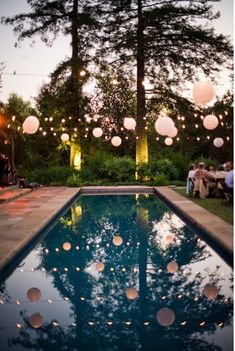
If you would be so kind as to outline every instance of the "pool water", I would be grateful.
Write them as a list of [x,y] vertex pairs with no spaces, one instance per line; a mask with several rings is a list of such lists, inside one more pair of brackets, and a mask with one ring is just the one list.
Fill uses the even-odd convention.
[[70,209],[63,215],[49,232],[18,265],[8,278],[0,284],[0,350],[31,350],[126,351],[131,350],[190,351],[196,350],[217,351],[232,351],[232,269],[210,247],[160,200],[155,195],[114,195],[80,196]]

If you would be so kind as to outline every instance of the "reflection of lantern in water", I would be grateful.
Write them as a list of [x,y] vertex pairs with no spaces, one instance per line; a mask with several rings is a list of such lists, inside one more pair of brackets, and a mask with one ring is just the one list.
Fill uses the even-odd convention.
[[175,273],[178,269],[178,265],[176,261],[172,261],[168,263],[167,266],[167,271],[170,273]]
[[122,245],[123,241],[122,237],[118,235],[116,236],[114,236],[112,241],[114,242],[112,243],[116,246],[118,246]]
[[104,263],[100,262],[98,262],[98,264],[97,262],[95,266],[98,271],[101,272],[103,271],[105,267]]
[[156,318],[158,322],[161,326],[163,326],[167,327],[173,324],[175,320],[175,315],[174,311],[169,308],[165,307],[163,308],[161,308],[157,313]]
[[169,243],[173,243],[174,240],[172,235],[167,235],[166,237],[166,241]]
[[40,300],[41,296],[41,292],[40,289],[39,289],[35,287],[31,288],[27,291],[27,297],[30,301],[35,302],[39,300]]
[[65,242],[64,244],[63,242],[63,248],[65,251],[69,251],[71,248],[71,244],[69,242]]
[[212,300],[217,298],[215,297],[217,297],[219,292],[217,287],[215,285],[211,284],[207,284],[204,288],[203,293],[207,298]]
[[136,289],[132,287],[133,288],[128,288],[125,292],[126,296],[129,300],[133,300],[136,299],[136,298],[138,294],[137,290]]
[[40,313],[34,313],[36,314],[32,314],[29,318],[29,323],[32,327],[36,329],[41,327],[43,323],[43,318]]

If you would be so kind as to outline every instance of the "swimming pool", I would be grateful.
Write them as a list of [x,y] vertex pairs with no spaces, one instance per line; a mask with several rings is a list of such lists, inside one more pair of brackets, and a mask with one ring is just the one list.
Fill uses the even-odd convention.
[[189,350],[232,351],[232,269],[209,246],[156,196],[147,194],[115,195],[81,196],[40,241],[0,285],[0,340],[1,350],[29,350],[134,351],[139,350],[182,351]]

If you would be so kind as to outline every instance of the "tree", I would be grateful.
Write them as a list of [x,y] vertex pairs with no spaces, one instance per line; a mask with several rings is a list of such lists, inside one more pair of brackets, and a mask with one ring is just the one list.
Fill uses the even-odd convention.
[[118,148],[118,152],[126,155],[133,156],[133,146],[135,143],[135,133],[132,131],[127,131],[123,126],[124,118],[134,116],[136,112],[135,90],[134,78],[132,74],[128,74],[121,66],[119,67],[111,68],[104,64],[99,67],[99,72],[95,75],[96,85],[91,101],[91,112],[95,117],[99,117],[97,123],[91,123],[92,126],[100,125],[105,133],[106,140],[110,140],[113,136],[121,134],[122,136],[122,145]]
[[[38,36],[48,45],[52,45],[53,41],[59,33],[70,36],[71,40],[72,53],[70,59],[63,62],[59,65],[53,75],[55,79],[62,73],[69,68],[71,73],[71,78],[69,90],[70,94],[70,100],[68,105],[70,110],[69,115],[73,117],[73,125],[75,128],[77,118],[83,118],[81,109],[82,89],[83,82],[86,78],[84,76],[89,57],[88,53],[95,39],[94,30],[98,24],[94,16],[93,5],[92,1],[78,0],[57,0],[53,1],[35,0],[27,0],[32,11],[26,14],[22,13],[12,17],[2,18],[3,24],[9,24],[14,26],[14,31],[17,36],[19,41],[29,38],[34,38]],[[71,165],[80,170],[81,162],[81,132],[77,137],[71,135],[71,158],[70,156]]]
[[35,114],[35,110],[31,106],[30,102],[22,100],[24,99],[13,92],[9,97],[7,103],[3,105],[2,109],[2,115],[3,125],[0,131],[0,133],[8,143],[10,146],[10,165],[13,170],[15,166],[16,159],[18,164],[22,159],[27,158],[26,154],[30,149],[29,145],[25,145],[23,148],[23,141],[25,140],[25,136],[21,134],[22,130],[22,124],[25,118],[29,115]]
[[[213,28],[207,24],[219,17],[219,13],[213,14],[213,7],[208,1],[200,0],[195,1],[155,0],[129,0],[111,1],[103,1],[103,19],[105,27],[103,40],[105,44],[101,50],[106,56],[115,49],[116,57],[114,62],[118,60],[124,64],[132,65],[136,68],[137,92],[137,133],[139,137],[136,143],[136,163],[148,162],[147,132],[144,128],[144,117],[146,113],[146,95],[154,92],[162,97],[166,91],[176,92],[186,80],[191,80],[196,77],[198,73],[215,74],[222,67],[231,68],[232,47],[227,38],[220,34],[216,34]],[[146,76],[154,85],[154,90],[146,91],[143,84]]]

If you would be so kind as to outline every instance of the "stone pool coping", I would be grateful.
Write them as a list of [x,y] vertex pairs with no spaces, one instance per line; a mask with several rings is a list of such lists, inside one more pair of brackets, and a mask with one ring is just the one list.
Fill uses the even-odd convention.
[[0,204],[0,271],[12,262],[12,261],[41,231],[47,227],[54,218],[76,198],[80,191],[80,188],[56,187],[42,187],[8,203]]
[[5,267],[44,229],[49,225],[51,221],[57,217],[79,194],[89,195],[108,194],[154,193],[164,200],[184,218],[198,228],[205,232],[207,236],[232,257],[233,253],[233,227],[221,219],[184,197],[167,187],[131,186],[92,186],[80,188],[56,187],[43,187],[29,193],[9,203],[0,205],[0,271]]

